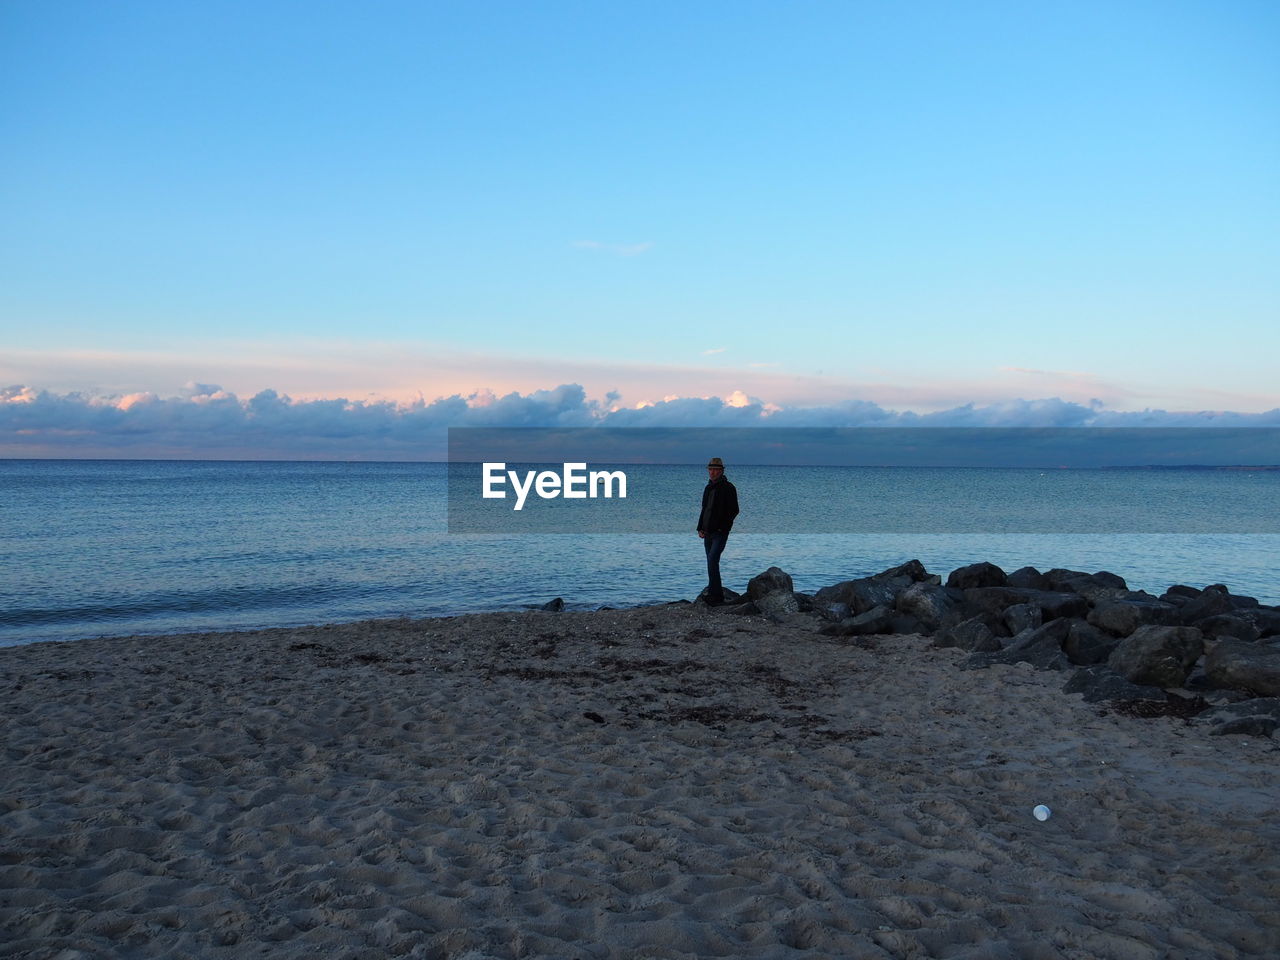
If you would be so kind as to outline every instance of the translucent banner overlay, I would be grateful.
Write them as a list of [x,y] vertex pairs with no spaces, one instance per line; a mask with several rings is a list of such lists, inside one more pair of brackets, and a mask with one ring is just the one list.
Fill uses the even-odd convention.
[[1077,428],[646,428],[450,428],[449,437],[448,526],[456,534],[694,533],[712,456],[721,458],[742,510],[732,529],[735,534],[929,533],[1280,533],[1280,428],[1081,429]]

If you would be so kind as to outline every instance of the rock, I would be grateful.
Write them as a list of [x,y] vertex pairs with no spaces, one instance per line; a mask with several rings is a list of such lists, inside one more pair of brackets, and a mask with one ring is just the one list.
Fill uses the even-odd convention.
[[874,579],[884,580],[905,577],[915,582],[925,581],[930,575],[919,560],[913,559],[903,564],[886,570],[874,575]]
[[1240,616],[1231,614],[1219,614],[1196,621],[1194,626],[1208,637],[1216,639],[1221,638],[1229,638],[1247,642],[1255,642],[1262,636],[1259,628],[1253,623]]
[[1159,601],[1105,601],[1097,605],[1088,615],[1088,623],[1117,637],[1127,637],[1139,627],[1150,624],[1173,625],[1179,623],[1179,612],[1177,606]]
[[723,605],[718,608],[719,612],[724,614],[739,615],[757,615],[761,612],[754,602],[748,601],[729,605]]
[[1280,697],[1280,648],[1235,640],[1222,640],[1217,643],[1206,658],[1205,671],[1209,682],[1215,687],[1244,690],[1263,697]]
[[1169,688],[1181,686],[1204,649],[1202,633],[1193,627],[1147,625],[1139,628],[1130,636],[1122,640],[1107,661],[1111,668],[1132,682]]
[[845,636],[877,634],[892,632],[893,611],[886,607],[879,607],[859,615],[845,620],[837,624],[830,624],[822,628],[820,632],[830,636]]
[[1197,598],[1201,595],[1202,591],[1196,588],[1184,585],[1172,585],[1165,593],[1161,595],[1159,599],[1169,602],[1185,602]]
[[893,606],[897,597],[914,582],[905,577],[882,580],[869,577],[844,582],[820,589],[814,596],[815,603],[824,602],[846,603],[855,614],[865,612],[881,605]]
[[1063,568],[1053,568],[1042,575],[1048,589],[1057,591],[1062,590],[1070,590],[1072,581],[1087,579],[1090,575],[1083,571],[1075,571]]
[[1024,602],[1032,604],[1040,608],[1044,622],[1062,618],[1084,618],[1089,610],[1089,603],[1084,597],[1070,592],[1052,591],[1026,591]]
[[1066,670],[1071,666],[1062,649],[1062,644],[1068,634],[1072,620],[1056,619],[1036,629],[1025,631],[1012,639],[1003,649],[995,652],[976,652],[959,665],[964,669],[974,669],[986,667],[996,663],[1011,664],[1021,662],[1028,662],[1040,669]]
[[798,600],[792,591],[785,589],[778,589],[760,596],[752,601],[758,608],[760,613],[772,619],[783,617],[800,612]]
[[1105,586],[1109,586],[1121,590],[1129,590],[1126,581],[1118,575],[1107,571],[1098,571],[1092,575],[1092,579]]
[[1230,595],[1230,601],[1234,609],[1238,611],[1253,609],[1260,607],[1259,601],[1255,598],[1242,595]]
[[562,612],[565,608],[565,603],[562,598],[558,597],[542,605],[539,609],[543,611],[556,612]]
[[1224,722],[1217,725],[1209,730],[1210,735],[1248,735],[1262,738],[1271,737],[1280,725],[1280,720],[1272,717],[1252,716]]
[[813,599],[812,595],[800,592],[794,593],[800,612],[806,613],[813,612],[814,608]]
[[1046,590],[1050,589],[1048,581],[1035,567],[1027,566],[1015,571],[1007,576],[1006,580],[1007,586],[1039,590]]
[[1265,638],[1280,635],[1280,612],[1273,608],[1261,606],[1255,608],[1237,609],[1231,615],[1251,623],[1258,628],[1260,637]]
[[1002,645],[982,616],[977,616],[940,631],[935,637],[932,644],[936,647],[957,647],[966,651],[981,651],[990,652],[1000,650]]
[[983,613],[1000,614],[1007,608],[1016,604],[1026,603],[1028,595],[1034,591],[1001,586],[967,588],[963,592],[964,609],[972,615]]
[[1119,640],[1105,633],[1087,622],[1077,620],[1072,622],[1066,639],[1063,644],[1064,652],[1072,663],[1080,665],[1104,664],[1119,644]]
[[1011,636],[1017,635],[1025,630],[1030,630],[1040,627],[1043,623],[1043,613],[1040,607],[1029,603],[1018,603],[1005,608],[1002,614],[1003,621]]
[[913,616],[929,629],[934,630],[938,628],[946,617],[955,610],[958,605],[956,594],[943,587],[917,582],[900,594],[894,603],[899,612]]
[[1085,702],[1097,702],[1117,700],[1145,700],[1166,701],[1166,695],[1160,687],[1134,684],[1122,677],[1105,664],[1079,668],[1062,688],[1065,693],[1082,693]]
[[750,600],[758,602],[764,595],[778,591],[794,592],[794,584],[791,576],[776,566],[771,566],[767,570],[751,579],[748,584],[747,596]]
[[[722,588],[723,598],[724,598],[723,605],[735,605],[746,601],[746,597],[727,588]],[[704,588],[695,601],[695,603],[706,603],[707,590]]]
[[853,581],[848,591],[852,607],[857,615],[879,606],[894,606],[897,598],[914,584],[906,576],[881,580],[872,578]]
[[1103,570],[1097,574],[1089,574],[1077,571],[1054,569],[1045,574],[1051,590],[1061,592],[1073,592],[1095,603],[1104,600],[1115,599],[1128,593],[1124,579]]
[[1241,719],[1261,717],[1280,721],[1280,697],[1266,697],[1249,699],[1239,702],[1211,707],[1196,717],[1195,723],[1215,725]]
[[891,633],[896,634],[922,634],[927,632],[925,626],[915,617],[899,613],[894,616],[891,623]]
[[1231,613],[1235,608],[1225,587],[1215,586],[1206,587],[1200,595],[1180,608],[1182,620],[1188,625],[1211,616]]
[[973,588],[1005,586],[1007,578],[1005,572],[999,567],[988,562],[980,562],[959,568],[951,572],[946,582],[946,587],[964,590]]
[[843,602],[835,602],[819,601],[815,599],[813,603],[813,612],[817,613],[822,619],[833,622],[838,622],[853,615],[849,605]]

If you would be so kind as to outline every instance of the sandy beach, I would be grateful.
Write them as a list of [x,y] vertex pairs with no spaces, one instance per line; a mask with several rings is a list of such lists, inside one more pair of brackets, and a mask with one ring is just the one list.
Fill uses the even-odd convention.
[[[892,957],[1147,958],[1275,956],[1280,949],[1280,800],[1275,739],[1213,735],[1181,718],[1139,719],[1060,691],[1064,676],[1023,663],[962,672],[959,649],[936,649],[921,635],[827,638],[810,626],[683,605],[585,613],[509,613],[232,633],[45,643],[0,650],[5,759],[0,791],[0,958],[178,957],[477,958]],[[1031,815],[1038,803],[1053,810],[1046,822]]]

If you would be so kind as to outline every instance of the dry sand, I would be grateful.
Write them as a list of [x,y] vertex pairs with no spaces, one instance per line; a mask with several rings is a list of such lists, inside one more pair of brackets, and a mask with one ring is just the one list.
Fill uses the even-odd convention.
[[[1064,675],[1018,666],[959,672],[957,651],[932,649],[923,637],[879,637],[858,646],[818,636],[811,625],[781,625],[684,606],[610,612],[501,614],[244,633],[92,640],[0,650],[5,775],[0,783],[0,958],[147,957],[945,957],[1144,958],[1273,956],[1280,952],[1280,829],[1275,740],[1213,736],[1180,720],[1123,717],[1059,692]],[[1041,802],[1054,810],[1043,824],[1030,813]]]

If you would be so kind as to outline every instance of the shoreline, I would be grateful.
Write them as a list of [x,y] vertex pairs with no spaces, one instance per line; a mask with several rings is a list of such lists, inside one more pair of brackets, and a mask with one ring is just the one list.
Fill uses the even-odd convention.
[[[765,616],[688,604],[586,612],[504,612],[241,632],[98,638],[75,644],[34,643],[0,650],[8,774],[0,802],[0,956],[238,956],[262,948],[273,956],[548,957],[845,956],[1075,957],[1264,956],[1279,949],[1275,740],[1211,734],[1205,725],[1168,716],[1144,720],[1061,691],[1062,675],[1022,662],[959,670],[968,653],[918,634],[831,637],[816,631],[809,615]],[[1038,803],[1053,810],[1044,823],[1031,815]]]

